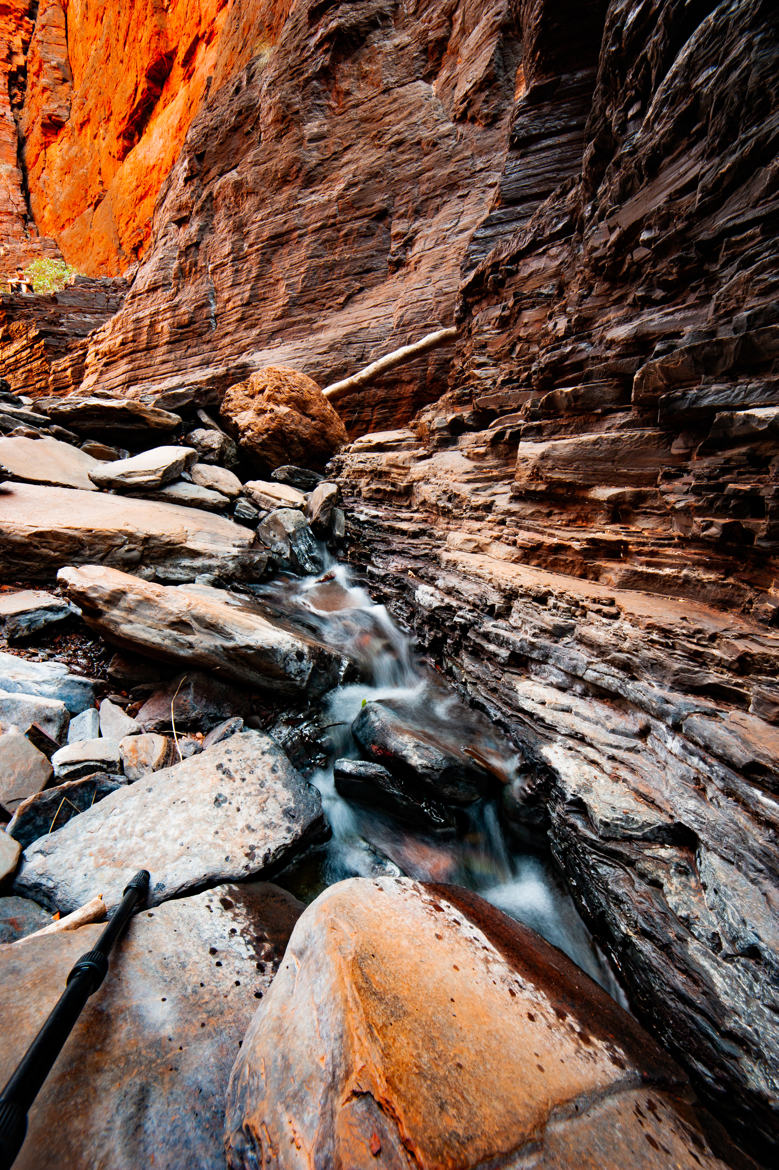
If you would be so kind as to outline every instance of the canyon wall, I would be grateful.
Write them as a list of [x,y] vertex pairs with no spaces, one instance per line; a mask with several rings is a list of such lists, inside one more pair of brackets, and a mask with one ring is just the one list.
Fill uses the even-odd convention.
[[545,84],[538,94],[534,151],[522,148],[517,118],[500,191],[530,185],[515,202],[517,231],[506,236],[513,205],[498,198],[474,240],[501,226],[502,238],[463,280],[449,392],[407,428],[359,439],[339,459],[340,477],[354,524],[352,559],[428,652],[510,735],[526,761],[524,781],[506,796],[505,813],[522,833],[533,798],[575,897],[624,977],[635,1010],[688,1068],[701,1091],[734,1133],[765,1157],[775,1136],[777,1091],[772,1072],[779,1050],[772,993],[779,967],[775,897],[779,727],[779,558],[779,317],[777,313],[777,47],[775,18],[768,4],[613,0],[606,13],[592,108],[579,144],[579,168],[528,216],[533,184],[547,196],[544,169],[523,171],[522,162],[561,130]]

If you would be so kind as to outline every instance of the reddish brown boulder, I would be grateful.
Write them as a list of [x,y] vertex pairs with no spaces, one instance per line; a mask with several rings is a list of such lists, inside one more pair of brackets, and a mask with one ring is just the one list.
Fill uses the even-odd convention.
[[301,917],[292,935],[280,971],[252,1023],[232,1074],[227,1103],[226,1150],[230,1170],[272,1165],[277,1170],[318,1166],[464,1170],[478,1166],[579,1166],[693,1169],[722,1167],[698,1128],[682,1074],[631,1018],[557,950],[471,894],[453,888],[387,879],[351,879],[327,890]]
[[289,368],[270,366],[228,389],[221,407],[222,417],[232,429],[240,444],[270,468],[291,463],[311,467],[322,466],[348,439],[342,420],[312,379]]

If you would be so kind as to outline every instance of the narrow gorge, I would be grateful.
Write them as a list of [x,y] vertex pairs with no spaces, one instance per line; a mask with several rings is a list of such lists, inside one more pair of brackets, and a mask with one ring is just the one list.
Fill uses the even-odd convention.
[[222,0],[94,5],[85,0],[12,0],[0,6],[0,817],[0,1079],[6,1082],[136,869],[151,873],[148,907],[135,916],[32,1110],[18,1168],[273,1168],[770,1167],[776,1155],[779,1084],[777,859],[779,679],[779,26],[769,0]]

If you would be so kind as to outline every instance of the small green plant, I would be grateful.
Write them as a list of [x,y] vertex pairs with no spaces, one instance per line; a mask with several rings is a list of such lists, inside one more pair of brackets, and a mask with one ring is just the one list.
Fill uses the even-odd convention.
[[65,261],[48,258],[39,258],[28,265],[24,272],[25,278],[31,283],[36,294],[51,294],[61,291],[76,274],[76,270],[68,265]]

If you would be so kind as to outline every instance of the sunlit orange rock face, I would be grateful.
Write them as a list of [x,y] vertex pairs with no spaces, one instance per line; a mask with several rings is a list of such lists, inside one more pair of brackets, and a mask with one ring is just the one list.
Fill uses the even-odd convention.
[[124,270],[142,254],[149,240],[155,201],[204,95],[218,86],[257,51],[253,37],[239,35],[248,26],[266,28],[260,10],[275,6],[247,0],[165,0],[138,0],[131,4],[96,4],[87,0],[41,0],[27,60],[27,88],[21,124],[32,211],[41,234],[55,238],[68,262],[89,275],[110,275]]

